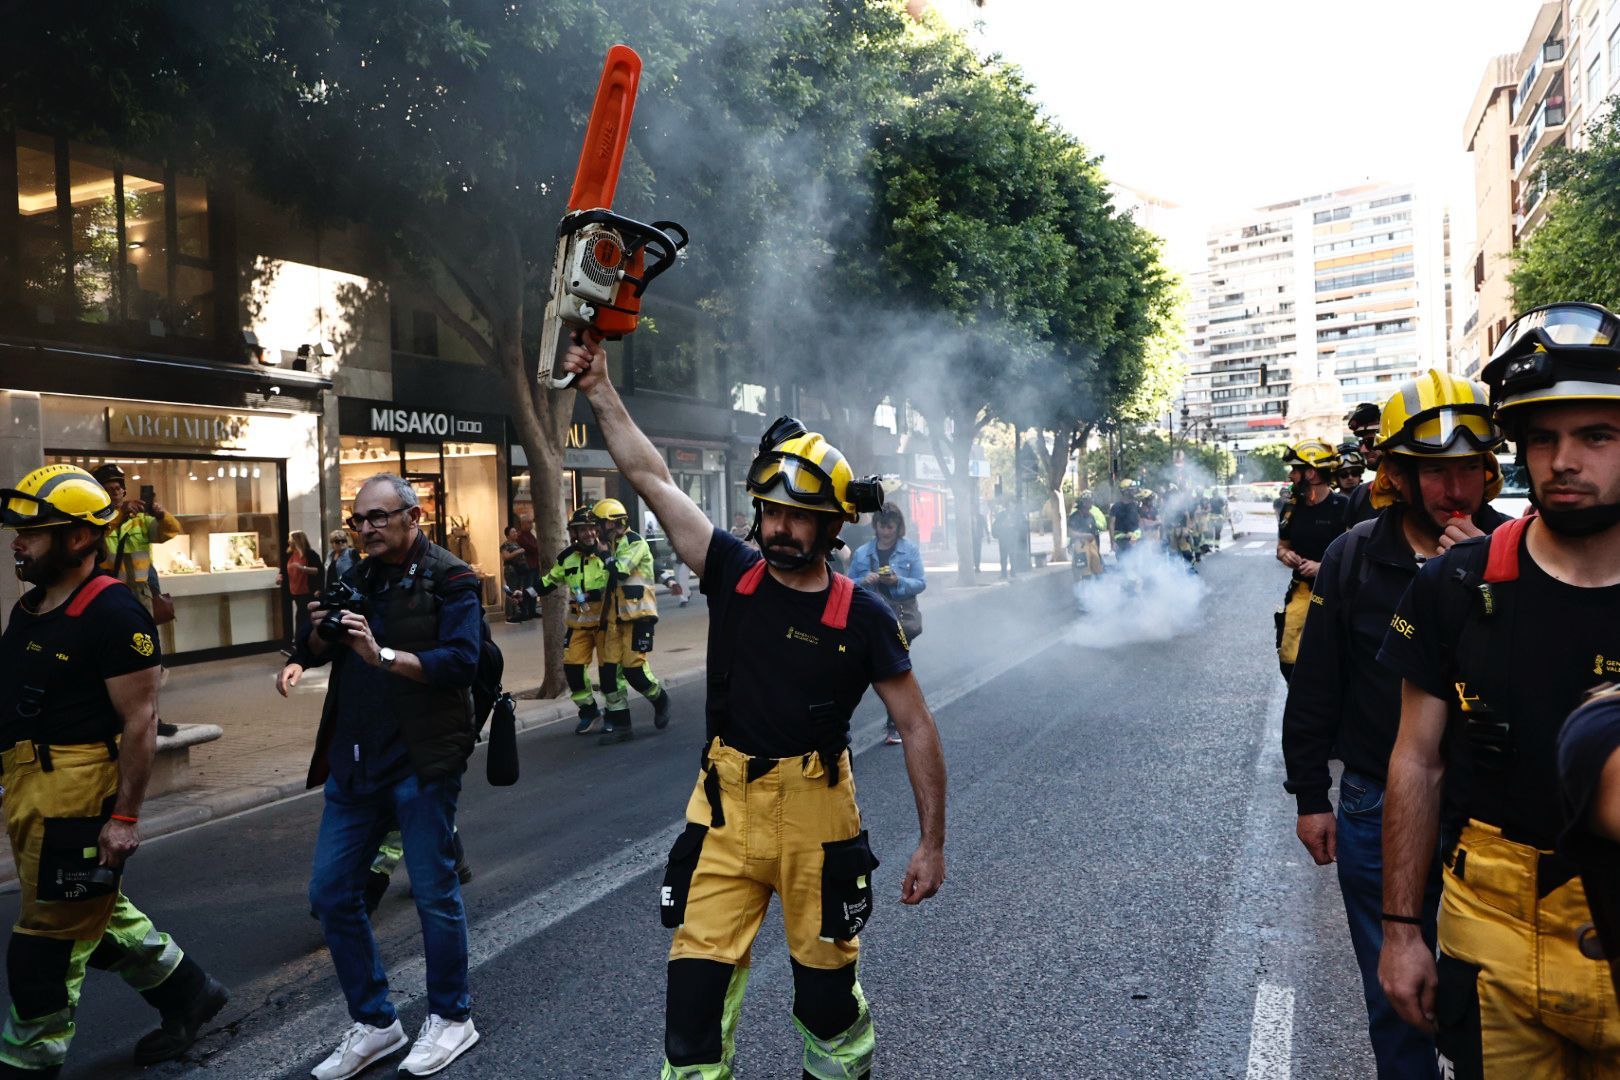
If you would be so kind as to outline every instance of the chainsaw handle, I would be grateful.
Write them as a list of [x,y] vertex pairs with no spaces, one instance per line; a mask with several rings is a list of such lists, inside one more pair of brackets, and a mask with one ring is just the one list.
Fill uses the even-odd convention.
[[625,280],[634,286],[634,295],[641,297],[650,283],[673,265],[679,254],[689,242],[689,235],[684,227],[672,221],[658,221],[649,226],[641,226],[647,230],[644,239],[643,248],[653,253],[655,262],[646,268],[639,279],[626,276]]

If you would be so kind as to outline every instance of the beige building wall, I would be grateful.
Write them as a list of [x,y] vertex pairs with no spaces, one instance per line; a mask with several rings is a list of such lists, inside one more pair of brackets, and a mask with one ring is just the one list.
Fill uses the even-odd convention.
[[1511,101],[1518,81],[1515,56],[1504,55],[1493,58],[1486,66],[1464,129],[1464,147],[1473,157],[1475,188],[1475,245],[1467,264],[1457,264],[1456,288],[1460,319],[1453,345],[1457,372],[1475,378],[1513,313],[1512,289],[1508,281],[1516,239],[1516,211],[1517,185],[1512,176],[1512,160],[1516,148],[1511,121]]

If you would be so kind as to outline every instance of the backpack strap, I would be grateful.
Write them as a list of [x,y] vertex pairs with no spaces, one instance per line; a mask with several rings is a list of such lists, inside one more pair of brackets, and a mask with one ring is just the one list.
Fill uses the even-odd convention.
[[1489,583],[1516,581],[1519,575],[1520,551],[1521,541],[1534,515],[1511,520],[1497,528],[1490,536],[1489,553],[1484,574],[1484,582]]
[[746,570],[739,578],[735,587],[735,592],[740,595],[751,596],[756,593],[765,574],[767,563],[762,557]]
[[839,630],[846,629],[854,591],[854,584],[853,580],[834,570],[829,566],[830,584],[827,602],[821,621],[828,628]]
[[109,574],[99,574],[89,579],[66,608],[65,614],[70,617],[80,617],[100,594],[112,586],[124,584],[120,579]]

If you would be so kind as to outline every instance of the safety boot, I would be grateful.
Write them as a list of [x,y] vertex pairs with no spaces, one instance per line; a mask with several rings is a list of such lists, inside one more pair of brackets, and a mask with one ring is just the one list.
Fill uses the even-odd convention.
[[603,731],[598,740],[598,745],[609,745],[627,741],[633,738],[630,713],[628,709],[607,711]]
[[600,715],[599,710],[595,700],[579,706],[578,717],[578,722],[574,733],[580,735],[586,734]]
[[179,1058],[193,1045],[202,1026],[220,1012],[230,999],[229,991],[188,957],[183,957],[173,972],[156,987],[141,992],[143,997],[160,1012],[160,1027],[138,1040],[134,1052],[134,1063],[145,1066]]
[[657,730],[664,730],[670,722],[670,709],[669,692],[667,687],[661,687],[658,696],[652,700],[654,711],[654,725]]

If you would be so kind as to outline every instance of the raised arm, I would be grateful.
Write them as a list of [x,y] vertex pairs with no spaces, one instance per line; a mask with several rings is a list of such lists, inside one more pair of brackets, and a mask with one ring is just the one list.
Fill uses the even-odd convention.
[[621,473],[657,517],[679,557],[695,574],[702,575],[714,528],[700,508],[675,484],[661,455],[630,417],[607,374],[606,356],[599,339],[592,333],[585,343],[573,344],[562,360],[563,369],[580,374],[576,385],[586,396],[596,416],[610,454]]

